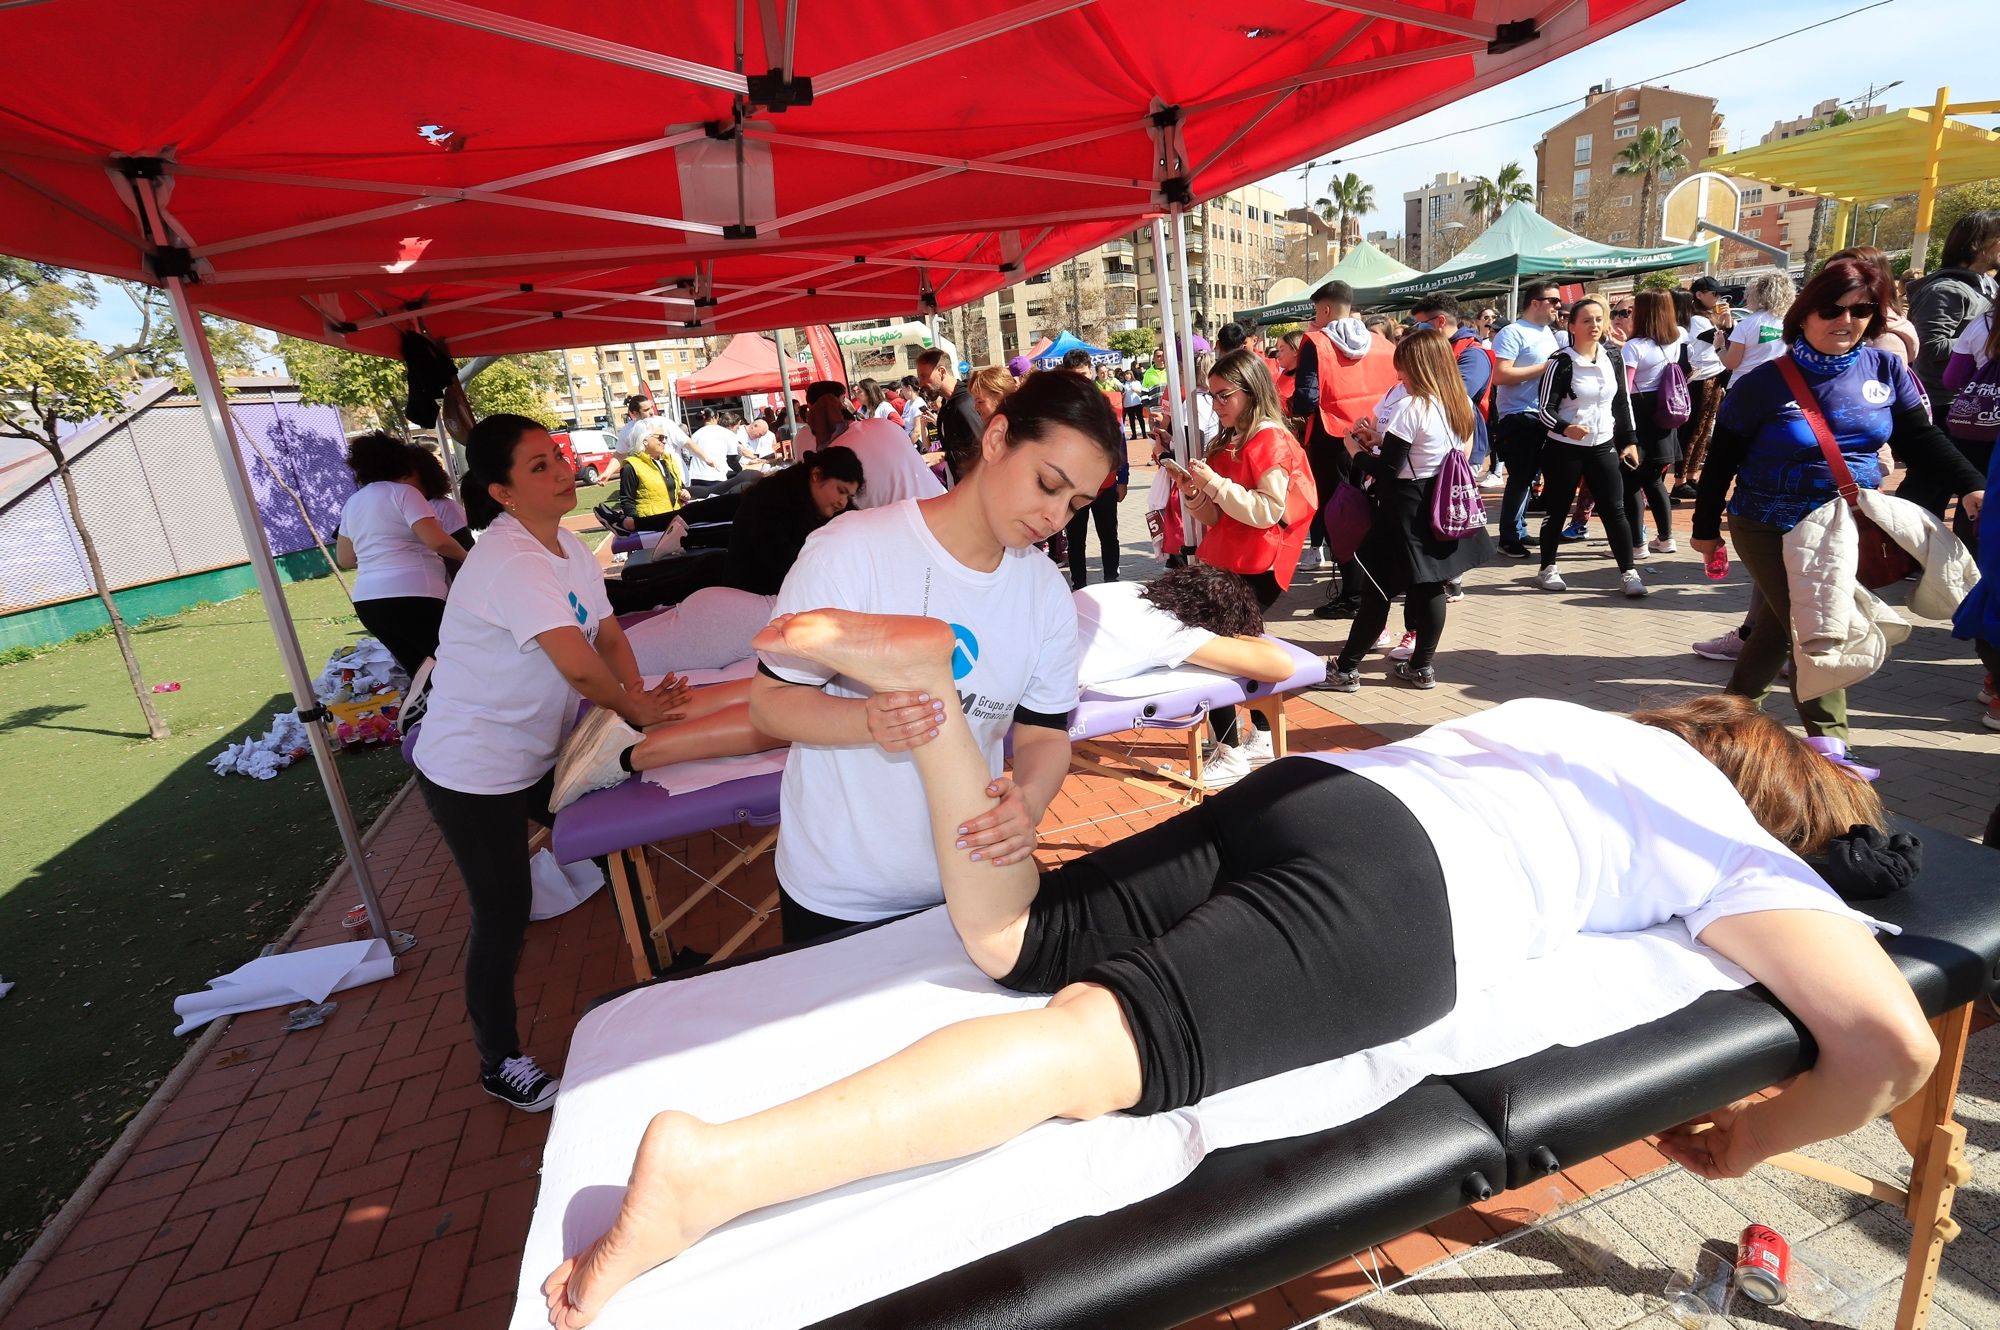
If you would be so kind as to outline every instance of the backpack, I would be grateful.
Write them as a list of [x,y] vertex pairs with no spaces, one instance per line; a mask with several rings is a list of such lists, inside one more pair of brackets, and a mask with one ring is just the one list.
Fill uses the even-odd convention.
[[1692,409],[1688,375],[1689,363],[1689,351],[1683,338],[1679,359],[1664,366],[1656,391],[1653,413],[1654,424],[1665,431],[1678,428],[1690,419]]
[[1956,441],[1991,444],[2000,438],[2000,356],[1988,360],[1958,392],[1949,410],[1945,430]]
[[1441,540],[1459,540],[1485,527],[1487,518],[1482,495],[1475,475],[1463,452],[1454,446],[1446,455],[1433,481],[1430,516],[1433,533]]

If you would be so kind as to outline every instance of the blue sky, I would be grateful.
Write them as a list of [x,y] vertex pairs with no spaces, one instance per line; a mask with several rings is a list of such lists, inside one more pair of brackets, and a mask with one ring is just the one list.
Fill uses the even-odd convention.
[[[1543,132],[1579,109],[1581,100],[1489,130],[1469,128],[1581,96],[1595,82],[1625,85],[1648,82],[1715,97],[1733,148],[1752,145],[1778,120],[1801,116],[1824,98],[1860,99],[1869,88],[1902,80],[1903,85],[1874,99],[1893,108],[1931,104],[1939,85],[1951,86],[1956,101],[2000,99],[2000,65],[1996,65],[1989,17],[1975,26],[1976,0],[1894,0],[1829,25],[1738,56],[1725,53],[1862,8],[1872,0],[1686,0],[1657,16],[1509,82],[1340,150],[1341,166],[1313,170],[1309,180],[1316,197],[1334,171],[1353,171],[1376,188],[1377,210],[1364,220],[1364,229],[1402,230],[1402,194],[1447,171],[1490,176],[1508,161],[1518,161],[1533,180],[1533,147]],[[1311,202],[1297,170],[1263,181],[1296,205]],[[1401,146],[1445,133],[1445,141],[1414,147]],[[1688,66],[1698,66],[1662,79],[1656,76]]]
[[[1378,208],[1364,220],[1364,229],[1401,230],[1401,194],[1445,171],[1491,175],[1508,161],[1520,161],[1532,180],[1534,144],[1545,130],[1573,113],[1581,101],[1490,129],[1470,128],[1582,96],[1590,84],[1653,82],[1717,98],[1733,148],[1753,144],[1775,121],[1802,115],[1823,98],[1859,99],[1869,88],[1901,80],[1903,85],[1876,98],[1894,108],[1931,103],[1938,85],[1949,85],[1958,101],[2000,99],[2000,67],[1995,64],[1990,18],[1975,25],[1976,0],[1890,0],[1832,24],[1738,56],[1725,53],[1860,9],[1872,0],[1685,0],[1667,11],[1541,69],[1341,150],[1342,166],[1315,169],[1307,181],[1295,169],[1263,182],[1297,205],[1322,191],[1333,170],[1352,170],[1375,186]],[[127,338],[136,325],[129,301],[114,289],[104,288],[98,307],[86,318],[86,334],[106,342]],[[1451,136],[1435,144],[1404,146],[1439,134]],[[1655,77],[1686,66],[1698,67],[1665,78]]]

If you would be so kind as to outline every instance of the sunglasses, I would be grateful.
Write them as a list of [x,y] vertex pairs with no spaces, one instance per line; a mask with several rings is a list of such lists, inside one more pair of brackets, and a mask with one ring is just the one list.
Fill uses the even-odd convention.
[[1628,318],[1632,316],[1633,310],[1629,308],[1613,309],[1610,317],[1617,318]]
[[1820,318],[1829,321],[1837,321],[1845,314],[1852,316],[1855,320],[1865,322],[1872,320],[1879,311],[1879,306],[1875,302],[1857,301],[1846,304],[1831,302],[1819,305],[1815,311]]

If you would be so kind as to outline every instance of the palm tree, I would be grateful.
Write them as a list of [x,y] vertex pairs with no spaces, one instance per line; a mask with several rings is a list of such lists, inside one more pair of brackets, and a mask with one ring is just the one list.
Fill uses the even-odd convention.
[[1362,181],[1356,174],[1350,172],[1331,180],[1327,193],[1316,200],[1315,207],[1323,219],[1331,223],[1338,219],[1334,247],[1335,262],[1343,256],[1351,219],[1373,210],[1375,203],[1374,187]]
[[1509,162],[1493,177],[1477,176],[1467,190],[1464,207],[1469,215],[1481,219],[1490,227],[1508,206],[1516,202],[1533,202],[1534,190],[1519,162]]
[[1642,247],[1653,244],[1656,238],[1658,219],[1654,216],[1653,201],[1659,179],[1663,175],[1683,171],[1689,164],[1685,151],[1688,145],[1677,127],[1661,132],[1657,127],[1647,126],[1641,130],[1632,143],[1618,153],[1614,173],[1642,176],[1640,200],[1640,239]]

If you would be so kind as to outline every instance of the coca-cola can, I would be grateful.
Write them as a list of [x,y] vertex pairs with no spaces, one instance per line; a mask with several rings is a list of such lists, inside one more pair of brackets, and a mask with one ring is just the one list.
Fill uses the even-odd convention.
[[1772,1228],[1754,1223],[1744,1229],[1739,1239],[1737,1260],[1734,1273],[1737,1288],[1752,1301],[1767,1306],[1775,1306],[1787,1301],[1791,1249],[1786,1239]]

